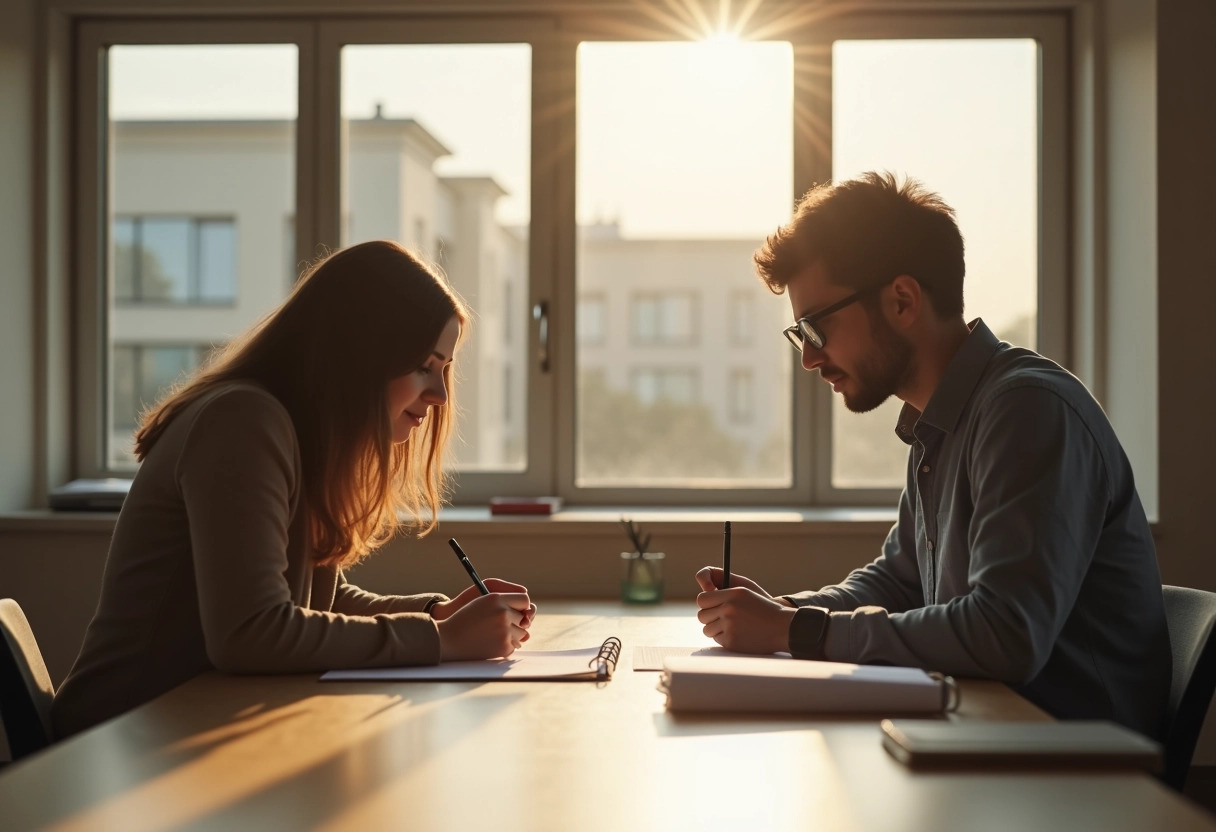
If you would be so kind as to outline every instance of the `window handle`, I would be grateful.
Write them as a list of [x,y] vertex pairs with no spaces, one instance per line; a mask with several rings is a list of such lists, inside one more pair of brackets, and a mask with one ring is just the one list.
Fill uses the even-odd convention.
[[549,330],[549,314],[547,301],[541,300],[534,304],[532,311],[533,319],[538,322],[538,334],[537,357],[539,369],[543,373],[548,373],[550,369]]

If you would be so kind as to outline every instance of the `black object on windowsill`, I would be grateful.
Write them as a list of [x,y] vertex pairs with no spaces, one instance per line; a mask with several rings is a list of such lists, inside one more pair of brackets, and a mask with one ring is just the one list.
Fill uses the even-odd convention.
[[97,511],[116,512],[120,510],[131,485],[131,480],[124,478],[106,478],[104,479],[77,479],[52,489],[49,494],[49,505],[52,510],[61,511]]

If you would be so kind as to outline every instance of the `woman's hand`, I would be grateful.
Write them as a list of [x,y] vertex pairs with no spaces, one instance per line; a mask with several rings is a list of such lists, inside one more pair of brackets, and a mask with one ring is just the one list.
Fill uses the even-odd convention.
[[[477,660],[508,656],[528,638],[527,629],[536,610],[526,592],[493,592],[482,597],[474,586],[471,597],[461,602],[468,589],[447,603],[457,607],[446,618],[436,621],[440,639],[440,661]],[[491,581],[486,580],[487,588],[491,588]],[[495,582],[500,586],[508,582]]]
[[[480,597],[480,591],[472,584],[454,598],[444,602],[439,602],[433,605],[430,612],[433,619],[437,621],[442,621],[447,619],[470,602]],[[527,594],[527,588],[521,585],[495,578],[490,578],[483,581],[491,593],[520,593]],[[525,630],[529,627],[534,617],[536,609],[535,605],[530,604],[524,624]]]

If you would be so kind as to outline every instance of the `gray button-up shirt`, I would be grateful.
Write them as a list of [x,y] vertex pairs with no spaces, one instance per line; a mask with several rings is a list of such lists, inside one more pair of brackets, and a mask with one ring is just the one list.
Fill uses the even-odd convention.
[[906,484],[900,502],[898,520],[886,538],[881,556],[834,586],[787,597],[798,606],[822,606],[832,612],[822,650],[827,660],[916,666],[957,675],[1000,679],[1058,718],[1109,718],[1155,738],[1160,735],[1170,683],[1171,655],[1154,546],[1127,459],[1103,411],[1077,378],[1039,354],[1001,342],[977,319],[922,413],[906,405],[896,432],[910,447]]

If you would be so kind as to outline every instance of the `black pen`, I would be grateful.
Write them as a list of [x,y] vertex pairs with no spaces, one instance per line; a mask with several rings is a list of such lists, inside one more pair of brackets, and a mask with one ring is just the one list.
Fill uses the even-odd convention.
[[486,595],[490,592],[478,575],[470,561],[457,542],[454,538],[450,538],[448,542],[451,547],[475,584],[482,595]]
[[729,588],[730,584],[730,571],[731,573],[730,560],[731,530],[731,521],[727,520],[724,524],[723,559],[723,576],[721,588]]

